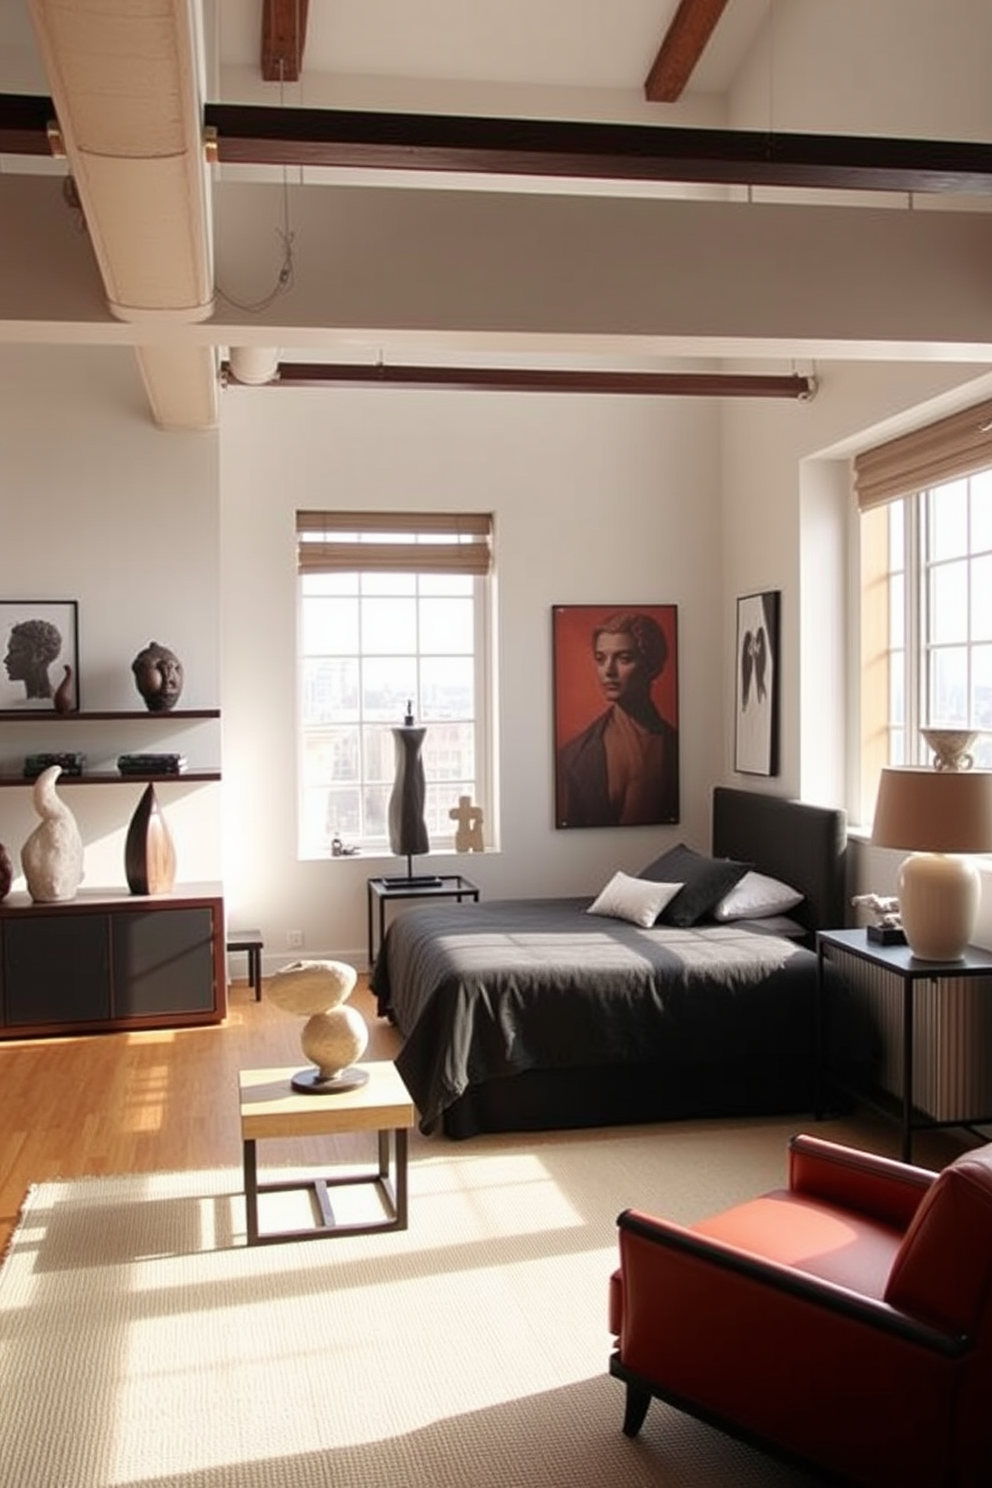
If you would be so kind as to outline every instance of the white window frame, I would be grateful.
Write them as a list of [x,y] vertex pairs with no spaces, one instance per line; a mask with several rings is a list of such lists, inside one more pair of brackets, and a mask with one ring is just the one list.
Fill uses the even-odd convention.
[[[992,441],[989,437],[990,405],[981,405],[861,457],[854,464],[861,512],[859,531],[861,558],[861,815],[871,821],[880,768],[886,765],[927,765],[930,756],[919,730],[925,727],[988,728],[974,713],[974,688],[970,685],[976,648],[990,643],[974,630],[975,611],[969,606],[966,637],[956,642],[968,651],[968,717],[941,717],[931,696],[932,658],[940,643],[932,637],[930,608],[931,578],[942,560],[931,554],[928,512],[932,494],[958,481],[966,483],[970,513],[974,482],[988,483],[992,469]],[[889,531],[897,512],[903,529],[903,569],[890,562]],[[966,551],[953,561],[967,560],[969,587],[973,584],[972,564],[990,550],[977,544],[969,517]],[[900,626],[893,623],[892,582],[899,571],[905,576]],[[975,743],[975,765],[992,766],[992,736],[986,733]],[[898,661],[905,714],[901,720],[892,716],[894,667]]]
[[[307,818],[307,784],[304,759],[307,730],[304,712],[303,675],[306,658],[303,648],[303,609],[305,572],[333,571],[358,583],[363,574],[379,578],[389,570],[408,576],[449,571],[471,578],[473,606],[474,774],[473,805],[481,809],[486,850],[496,846],[495,711],[492,706],[494,678],[494,578],[492,572],[492,517],[486,514],[312,512],[297,512],[299,567],[297,587],[297,660],[299,683],[297,713],[298,759],[297,841],[301,860],[322,859],[335,856],[331,841],[317,849]],[[442,812],[430,822],[430,854],[453,852],[457,822]],[[391,852],[387,833],[352,837],[341,844],[366,856],[388,856]],[[429,561],[422,569],[408,559],[413,548],[419,548]],[[357,728],[382,726],[382,719],[363,720],[360,697]],[[418,699],[413,700],[417,722],[431,728],[430,715],[421,717]],[[428,791],[436,784],[430,776],[430,749],[424,749]],[[365,763],[363,754],[359,787],[382,784],[364,775]],[[413,654],[418,675],[422,657],[419,647]],[[354,560],[367,554],[368,562],[360,564]]]

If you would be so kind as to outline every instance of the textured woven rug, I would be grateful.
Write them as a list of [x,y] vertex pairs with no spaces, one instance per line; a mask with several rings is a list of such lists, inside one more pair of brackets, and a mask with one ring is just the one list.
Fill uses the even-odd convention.
[[615,1214],[631,1203],[689,1220],[782,1179],[790,1123],[774,1120],[478,1140],[464,1144],[416,1144],[410,1175],[409,1230],[246,1248],[241,1172],[235,1169],[45,1183],[32,1188],[0,1274],[0,1486],[6,1488],[221,1488],[427,1488],[602,1488],[608,1484],[678,1488],[808,1488],[815,1482],[655,1402],[636,1441],[622,1435],[623,1389],[608,1376],[607,1281],[616,1259]]

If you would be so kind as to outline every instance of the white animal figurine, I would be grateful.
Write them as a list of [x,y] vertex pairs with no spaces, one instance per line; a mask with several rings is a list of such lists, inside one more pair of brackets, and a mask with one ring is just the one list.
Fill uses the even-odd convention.
[[880,928],[899,928],[901,924],[898,898],[894,896],[880,896],[874,892],[853,897],[851,901],[852,906],[866,908],[871,912],[874,924]]
[[26,840],[21,850],[21,863],[31,898],[37,902],[55,902],[73,899],[83,877],[83,845],[75,817],[55,793],[55,783],[61,772],[60,765],[53,765],[43,771],[36,779],[33,789],[33,806],[42,820]]

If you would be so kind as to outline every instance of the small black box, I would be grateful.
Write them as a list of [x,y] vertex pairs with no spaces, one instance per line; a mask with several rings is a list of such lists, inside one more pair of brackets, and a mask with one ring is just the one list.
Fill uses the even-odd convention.
[[906,945],[905,933],[900,927],[868,925],[866,931],[866,938],[872,943],[884,945]]

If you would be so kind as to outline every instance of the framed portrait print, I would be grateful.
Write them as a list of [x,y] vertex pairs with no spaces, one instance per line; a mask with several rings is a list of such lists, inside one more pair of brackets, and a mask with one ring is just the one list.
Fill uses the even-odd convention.
[[653,825],[679,822],[679,751],[677,606],[664,604],[636,605],[559,605],[552,609],[555,819],[556,828]]
[[65,711],[77,711],[79,706],[78,667],[78,607],[76,601],[0,601],[0,713],[55,710],[55,694],[64,685]]
[[741,773],[769,776],[777,774],[779,769],[778,675],[780,591],[767,591],[742,597],[737,600],[735,770]]

